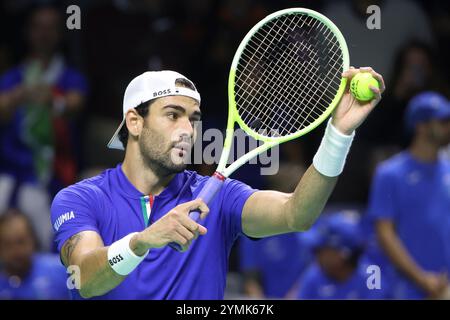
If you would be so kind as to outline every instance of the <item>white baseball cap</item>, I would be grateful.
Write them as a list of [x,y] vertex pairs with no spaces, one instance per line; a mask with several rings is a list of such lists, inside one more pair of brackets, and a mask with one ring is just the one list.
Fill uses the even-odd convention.
[[[191,81],[179,73],[167,70],[161,71],[148,71],[134,78],[128,85],[124,93],[123,106],[123,119],[121,123],[108,144],[108,148],[115,149],[124,150],[124,147],[119,138],[119,133],[125,122],[125,118],[127,111],[138,106],[143,103],[160,97],[178,95],[190,97],[196,100],[200,103],[201,100],[200,95]],[[176,81],[182,79],[191,83],[195,90],[184,87],[176,87]]]

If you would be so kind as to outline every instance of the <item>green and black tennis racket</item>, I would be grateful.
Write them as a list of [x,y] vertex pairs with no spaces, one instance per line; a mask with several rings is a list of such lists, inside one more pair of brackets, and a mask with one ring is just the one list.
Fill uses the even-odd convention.
[[[274,146],[307,134],[328,118],[341,99],[346,87],[347,79],[342,77],[342,73],[349,68],[349,55],[345,40],[338,28],[327,18],[321,14],[311,10],[300,8],[290,8],[270,14],[254,26],[243,39],[234,56],[231,66],[228,83],[229,110],[225,142],[217,170],[204,186],[198,197],[208,205],[220,189],[225,179],[237,169],[252,158]],[[235,123],[250,136],[264,143],[242,156],[226,167],[233,139]],[[191,211],[190,217],[197,222],[200,216],[199,211]],[[181,245],[171,242],[171,247],[181,251]]]

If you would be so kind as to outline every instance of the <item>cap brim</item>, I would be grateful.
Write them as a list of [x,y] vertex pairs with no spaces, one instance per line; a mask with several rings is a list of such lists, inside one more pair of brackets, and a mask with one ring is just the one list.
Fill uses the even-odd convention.
[[123,119],[117,130],[116,130],[114,134],[107,145],[108,148],[113,149],[124,150],[124,147],[122,143],[119,138],[119,133],[121,129],[125,122],[125,119]]

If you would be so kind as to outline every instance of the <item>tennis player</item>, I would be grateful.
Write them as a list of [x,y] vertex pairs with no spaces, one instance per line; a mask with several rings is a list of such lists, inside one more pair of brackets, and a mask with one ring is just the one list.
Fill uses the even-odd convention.
[[[311,165],[299,182],[294,192],[289,194],[272,191],[260,191],[233,179],[227,179],[222,189],[208,208],[202,200],[194,200],[208,178],[186,170],[183,160],[191,148],[196,135],[195,125],[200,119],[200,95],[191,81],[179,73],[171,71],[145,72],[132,80],[125,91],[123,105],[123,120],[108,146],[126,150],[123,163],[96,176],[61,190],[53,201],[51,213],[58,249],[64,264],[78,266],[80,271],[80,286],[74,297],[109,299],[223,299],[226,281],[229,254],[234,241],[240,234],[256,238],[285,233],[308,230],[321,212],[337,181],[337,177],[342,171],[355,131],[379,101],[384,90],[383,78],[370,68],[351,69],[342,74],[350,80],[357,72],[370,72],[381,83],[381,90],[372,87],[375,97],[371,102],[361,103],[354,99],[347,89],[328,124],[324,137]],[[192,209],[200,209],[202,218],[198,224],[187,216]],[[167,245],[172,242],[180,244],[185,252],[178,252]]]

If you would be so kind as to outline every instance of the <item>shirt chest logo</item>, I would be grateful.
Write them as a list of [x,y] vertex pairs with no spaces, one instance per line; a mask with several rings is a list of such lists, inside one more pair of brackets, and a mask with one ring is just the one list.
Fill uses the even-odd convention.
[[149,225],[152,207],[153,207],[154,200],[154,196],[152,195],[148,195],[150,196],[145,196],[141,197],[140,201],[142,214],[144,221],[144,223],[146,227]]

